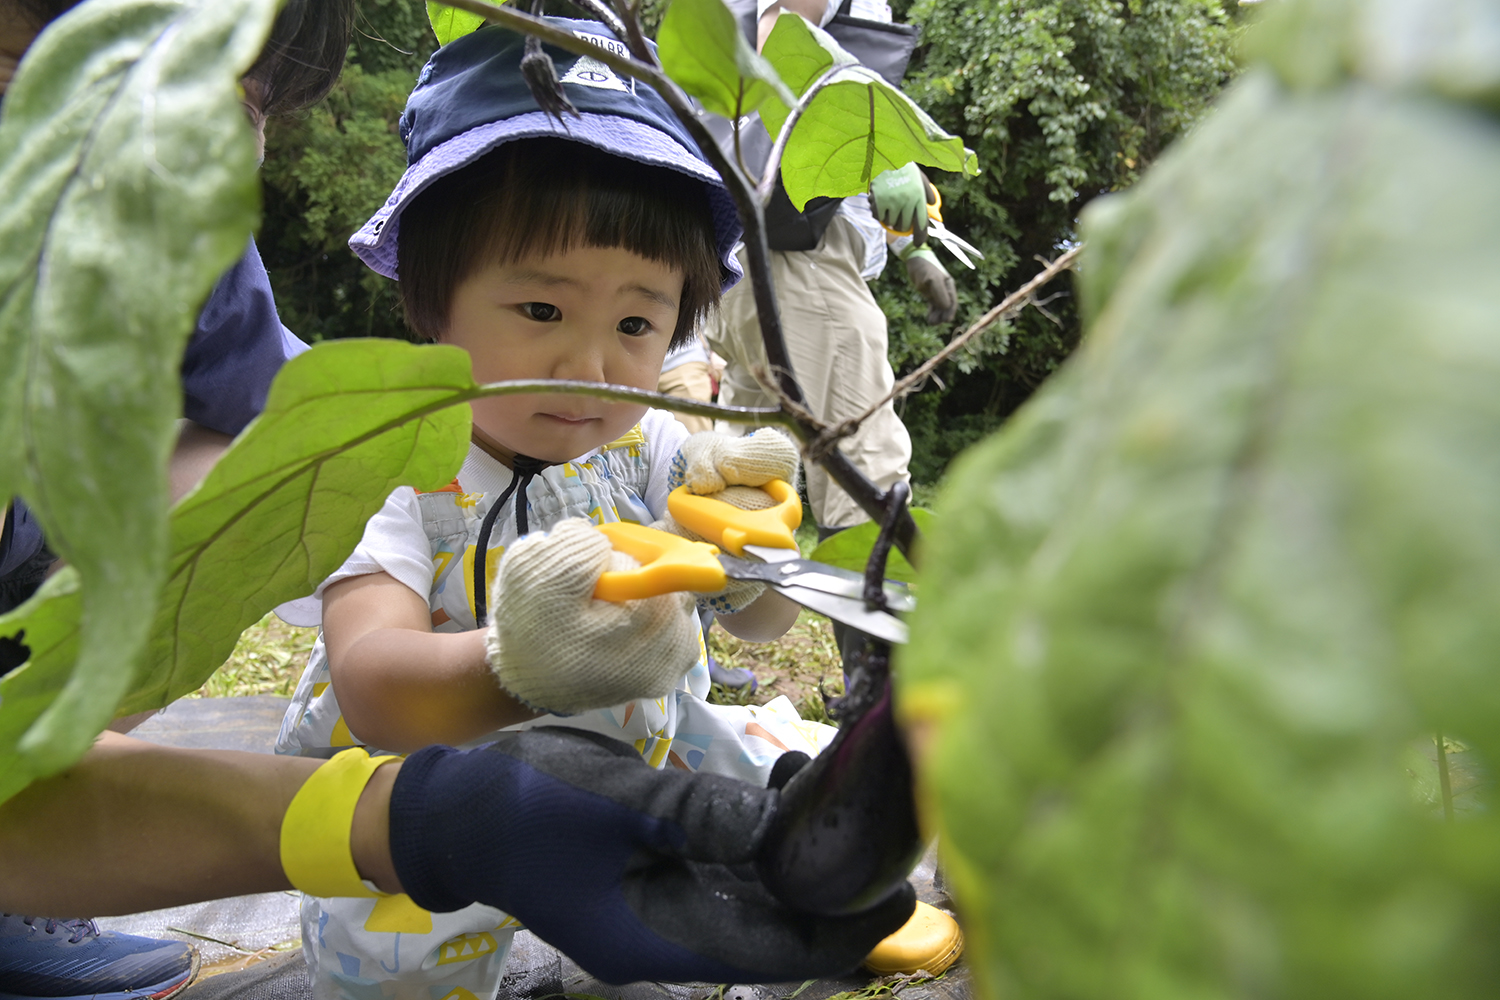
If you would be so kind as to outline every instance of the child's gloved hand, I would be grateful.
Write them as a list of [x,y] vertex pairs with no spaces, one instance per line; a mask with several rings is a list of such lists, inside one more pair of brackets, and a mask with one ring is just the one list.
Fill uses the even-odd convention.
[[404,890],[418,906],[444,912],[480,901],[511,914],[594,976],[614,984],[645,980],[746,983],[802,980],[853,970],[878,942],[899,928],[913,911],[914,893],[908,883],[862,914],[828,918],[790,910],[769,894],[749,865],[763,845],[781,793],[720,776],[650,768],[630,746],[599,735],[554,726],[502,734],[498,742],[469,752],[433,746],[412,754],[403,764],[390,795],[390,855]]
[[730,486],[760,487],[773,479],[781,479],[794,484],[799,462],[798,448],[783,434],[771,428],[762,428],[744,437],[735,437],[711,431],[700,432],[690,436],[674,460],[669,479],[670,486],[686,485],[690,492],[700,495],[716,494]]
[[[764,509],[775,504],[765,492],[756,488],[776,478],[795,483],[799,459],[798,449],[786,436],[770,428],[763,428],[743,437],[733,437],[715,432],[700,432],[689,437],[674,461],[669,483],[674,487],[685,485],[691,493],[710,496],[744,510]],[[731,580],[724,589],[713,594],[698,595],[720,614],[733,614],[745,609],[764,592],[764,584]],[[696,541],[704,541],[699,535],[683,527],[669,515],[651,526]]]
[[574,517],[560,522],[545,534],[532,534],[511,545],[500,562],[491,596],[492,617],[486,640],[487,660],[503,688],[535,709],[570,714],[668,694],[699,658],[699,625],[688,594],[674,593],[642,600],[610,602],[592,598],[599,576],[607,570],[627,570],[639,565],[631,558],[613,550],[608,540],[586,520]]

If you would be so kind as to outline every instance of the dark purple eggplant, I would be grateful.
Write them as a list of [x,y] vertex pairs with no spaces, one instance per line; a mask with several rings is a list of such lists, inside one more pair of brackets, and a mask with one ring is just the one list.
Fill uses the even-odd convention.
[[916,818],[911,764],[893,717],[888,645],[870,639],[858,655],[851,694],[842,701],[842,728],[829,747],[794,774],[782,788],[779,805],[755,865],[763,884],[782,902],[795,909],[822,915],[842,915],[868,910],[900,887],[920,857],[923,847]]

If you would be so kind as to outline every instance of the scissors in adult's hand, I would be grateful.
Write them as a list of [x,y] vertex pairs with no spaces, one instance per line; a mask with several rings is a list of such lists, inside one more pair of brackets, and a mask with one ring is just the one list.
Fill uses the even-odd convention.
[[[929,189],[936,200],[928,203],[927,208],[928,219],[927,234],[929,239],[935,239],[940,243],[962,263],[970,269],[975,269],[975,264],[971,262],[968,255],[972,255],[979,259],[984,259],[984,254],[971,244],[959,237],[946,227],[941,214],[942,201],[940,192],[933,187]],[[910,231],[898,232],[887,226],[886,229],[896,235],[903,236],[910,235]]]

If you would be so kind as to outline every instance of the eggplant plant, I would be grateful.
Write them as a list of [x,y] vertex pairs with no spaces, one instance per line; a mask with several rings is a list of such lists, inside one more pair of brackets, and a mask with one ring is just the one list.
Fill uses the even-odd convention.
[[[472,399],[517,392],[560,391],[644,402],[680,411],[783,426],[806,444],[824,431],[795,405],[803,399],[780,330],[761,213],[778,166],[798,199],[863,190],[873,173],[909,162],[973,174],[974,156],[898,91],[799,18],[782,18],[762,57],[751,50],[721,0],[674,0],[653,51],[631,10],[590,0],[577,3],[627,42],[631,55],[602,50],[545,20],[478,0],[429,8],[442,42],[489,21],[529,33],[547,50],[587,55],[661,92],[721,172],[740,209],[765,343],[787,408],[728,408],[618,387],[568,382],[475,384],[465,354],[451,348],[366,340],[322,344],[286,364],[265,409],[196,489],[167,513],[166,466],[175,428],[178,364],[198,304],[250,234],[256,215],[253,145],[238,103],[237,80],[270,30],[274,0],[91,0],[47,28],[22,65],[0,117],[0,178],[12,193],[0,216],[0,493],[25,497],[68,565],[23,606],[0,618],[0,636],[26,644],[30,658],[0,681],[0,801],[76,761],[114,715],[161,707],[200,686],[227,657],[241,631],[278,604],[309,592],[352,551],[368,518],[396,484],[432,489],[452,478],[463,458]],[[919,846],[906,756],[892,717],[887,649],[865,654],[838,746],[787,788],[785,819],[764,864],[785,902],[808,909],[843,912],[874,903],[907,875]],[[689,96],[734,119],[758,108],[780,131],[764,178],[749,178],[713,144]],[[819,461],[909,555],[918,532],[904,500],[875,488],[836,448],[820,448]],[[856,853],[827,850],[830,816]],[[816,152],[831,146],[852,152],[832,159]]]

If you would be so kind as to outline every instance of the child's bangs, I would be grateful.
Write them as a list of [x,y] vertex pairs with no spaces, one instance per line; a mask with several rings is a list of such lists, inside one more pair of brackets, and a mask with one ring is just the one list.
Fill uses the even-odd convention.
[[620,248],[683,272],[684,286],[674,345],[688,338],[709,307],[719,299],[720,271],[709,204],[702,182],[665,168],[648,166],[566,140],[540,139],[513,142],[435,183],[403,212],[398,237],[401,289],[409,323],[420,335],[435,340],[445,324],[451,298],[458,285],[480,268],[587,247]]
[[[620,189],[619,178],[602,178],[608,186],[600,186],[594,178],[579,177],[576,184],[558,183],[539,185],[530,177],[515,178],[492,193],[474,210],[489,238],[480,255],[481,261],[508,265],[530,255],[545,256],[584,247],[620,248],[687,273],[703,262],[692,260],[706,251],[712,265],[712,248],[705,245],[702,234],[709,223],[706,200],[700,185],[685,178],[679,185],[657,175],[655,188]],[[694,201],[702,202],[702,214],[690,210]],[[543,197],[529,193],[543,191]]]

